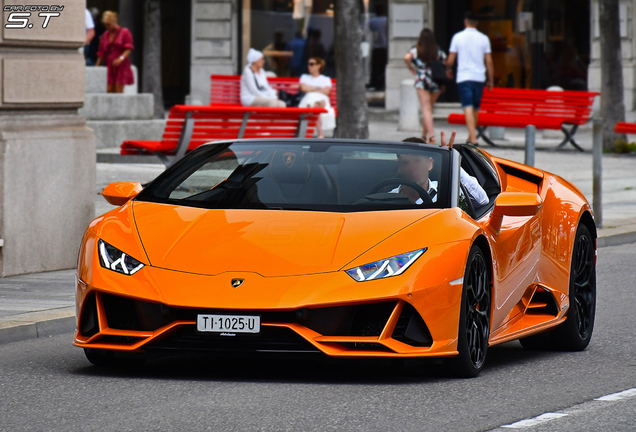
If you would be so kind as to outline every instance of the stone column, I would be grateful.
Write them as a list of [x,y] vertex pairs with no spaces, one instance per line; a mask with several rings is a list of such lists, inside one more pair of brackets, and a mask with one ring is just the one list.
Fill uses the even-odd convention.
[[414,78],[404,64],[404,56],[417,41],[420,31],[425,27],[433,29],[433,0],[389,0],[388,30],[389,44],[388,61],[386,72],[386,87],[385,106],[387,110],[400,109],[400,85],[403,80]]
[[194,103],[209,104],[210,94],[210,75],[215,74],[225,74],[230,75],[238,73],[238,7],[242,6],[241,0],[214,0],[210,1],[198,0],[192,0],[192,35],[190,101]]
[[[83,46],[85,38],[85,0],[65,0],[60,16],[50,16],[46,29],[42,27],[46,17],[38,16],[41,11],[33,11],[25,28],[6,28],[10,12],[4,11],[0,37],[0,237],[2,241],[0,252],[0,276],[70,268],[75,265],[79,244],[85,228],[94,216],[95,178],[95,146],[93,134],[77,111],[82,106],[84,97],[84,59],[77,49]],[[28,3],[12,0],[2,0],[2,6],[23,5]]]
[[[636,25],[636,0],[620,0],[620,17],[621,51],[623,64],[624,98],[625,107],[626,111],[632,111],[636,109],[636,39],[634,26]],[[599,0],[592,0],[591,5],[591,62],[588,72],[588,86],[590,91],[601,91],[600,36],[599,23],[598,19],[599,15]],[[595,112],[600,111],[600,101],[597,97],[594,108]]]

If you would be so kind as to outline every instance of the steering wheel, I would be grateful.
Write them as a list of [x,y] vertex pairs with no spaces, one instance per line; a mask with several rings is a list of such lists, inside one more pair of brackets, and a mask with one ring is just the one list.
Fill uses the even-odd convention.
[[370,191],[368,195],[376,193],[382,188],[389,185],[398,185],[407,186],[415,190],[420,196],[423,202],[424,203],[429,204],[433,202],[432,199],[425,189],[419,185],[413,182],[402,179],[397,178],[393,178],[382,181],[374,186]]

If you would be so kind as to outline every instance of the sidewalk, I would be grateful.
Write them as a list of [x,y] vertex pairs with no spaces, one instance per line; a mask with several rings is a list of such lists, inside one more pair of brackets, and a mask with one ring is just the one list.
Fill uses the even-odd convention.
[[[75,328],[74,285],[74,269],[54,272],[17,276],[0,279],[0,344],[70,332]],[[605,155],[603,161],[603,206],[604,228],[599,230],[598,248],[627,243],[636,242],[636,156],[625,156]],[[541,132],[537,133],[536,167],[557,174],[576,185],[591,202],[592,195],[592,172],[591,131],[584,129],[577,134],[577,142],[587,151],[583,154],[570,147],[558,152],[546,151],[559,144],[561,137],[545,138]],[[148,163],[97,163],[96,215],[102,214],[114,208],[98,194],[107,184],[117,181],[137,181],[145,183],[153,179],[164,170],[163,165],[156,163],[155,158],[149,156]],[[495,141],[504,147],[494,148],[486,145],[484,149],[494,155],[523,163],[524,131],[507,129],[505,141]],[[396,130],[396,122],[374,122],[370,124],[370,139],[398,141],[410,136],[419,136],[420,132],[401,132]],[[437,137],[442,129],[449,135],[452,128],[442,121],[436,123]],[[458,142],[466,138],[465,128],[458,128]]]

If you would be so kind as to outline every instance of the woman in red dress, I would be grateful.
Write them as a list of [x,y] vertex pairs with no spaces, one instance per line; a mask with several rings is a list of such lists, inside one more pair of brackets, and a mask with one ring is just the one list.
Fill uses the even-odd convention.
[[108,87],[108,93],[122,93],[125,85],[129,85],[135,83],[130,61],[128,57],[130,53],[134,48],[131,34],[129,30],[118,25],[118,20],[117,13],[110,11],[104,11],[102,21],[107,30],[101,37],[96,66],[100,66],[103,62],[107,65]]

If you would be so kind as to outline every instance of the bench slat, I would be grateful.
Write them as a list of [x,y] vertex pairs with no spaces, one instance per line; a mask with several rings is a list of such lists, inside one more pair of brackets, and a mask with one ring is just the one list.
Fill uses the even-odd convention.
[[616,133],[627,134],[636,134],[636,124],[632,123],[622,122],[620,122],[615,125],[615,129],[614,129]]
[[[582,125],[588,121],[591,115],[593,102],[598,93],[579,91],[562,91],[557,92],[544,90],[496,88],[490,91],[485,89],[480,109],[479,120],[479,126],[495,126],[519,128],[524,128],[528,125],[533,125],[540,129],[551,129],[560,130],[563,124]],[[465,118],[463,114],[451,114],[448,118],[449,124],[465,124]]]
[[[211,82],[210,105],[226,104],[235,105],[241,105],[240,98],[240,82],[241,76],[237,75],[211,75]],[[275,90],[284,90],[295,95],[299,90],[299,78],[278,77],[268,78],[269,85]],[[335,109],[337,108],[337,87],[335,79],[331,79],[332,85],[332,89],[329,96],[331,106]]]
[[188,144],[188,150],[192,150],[206,143],[213,141],[236,139],[241,129],[243,118],[246,113],[250,114],[248,121],[245,128],[243,138],[294,138],[297,132],[300,119],[302,115],[307,126],[304,138],[310,138],[313,134],[320,114],[327,111],[321,108],[277,108],[230,106],[225,107],[176,105],[170,110],[165,130],[161,141],[150,141],[128,140],[121,144],[120,154],[161,153],[168,155],[176,155],[177,147],[183,130],[187,114],[193,122],[192,136]]

